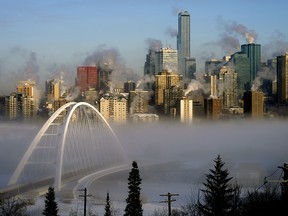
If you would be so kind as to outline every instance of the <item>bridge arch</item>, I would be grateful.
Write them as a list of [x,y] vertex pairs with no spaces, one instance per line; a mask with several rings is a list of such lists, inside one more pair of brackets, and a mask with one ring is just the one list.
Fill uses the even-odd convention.
[[[117,165],[122,162],[127,163],[127,158],[123,149],[116,135],[108,123],[95,107],[85,102],[70,102],[59,108],[47,121],[42,127],[37,134],[22,158],[10,179],[8,185],[20,184],[19,177],[22,175],[25,168],[32,164],[40,165],[43,164],[51,169],[54,169],[54,175],[51,171],[49,175],[54,176],[54,186],[56,191],[60,191],[64,174],[68,177],[72,173],[82,173],[81,169],[89,171],[94,167],[100,167],[100,161],[97,162],[97,151],[103,151],[105,145],[114,145],[104,151],[115,151],[114,154],[110,153],[105,160],[109,164],[113,164]],[[32,155],[42,151],[37,149],[42,149],[47,152],[52,151],[54,152],[53,156],[42,161],[41,156],[36,159],[32,159]],[[64,167],[64,158],[71,158],[66,160],[66,166]],[[102,167],[106,167],[105,162],[103,162]],[[91,150],[81,149],[83,148],[91,148]],[[98,152],[98,156],[104,153],[102,152]],[[51,168],[51,164],[55,164],[53,168]],[[48,136],[49,142],[45,141]],[[71,161],[76,160],[78,164]],[[50,129],[56,126],[57,129]],[[65,168],[66,173],[62,173]],[[70,161],[72,165],[68,165]],[[44,157],[43,151],[41,154]],[[89,161],[86,160],[88,156]],[[93,156],[95,153],[95,159]]]

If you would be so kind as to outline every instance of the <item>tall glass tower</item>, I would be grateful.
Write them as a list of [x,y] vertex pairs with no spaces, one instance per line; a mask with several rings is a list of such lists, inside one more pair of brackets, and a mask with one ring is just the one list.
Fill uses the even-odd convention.
[[190,57],[190,14],[186,11],[182,12],[181,11],[178,15],[178,34],[177,41],[178,59],[178,63],[179,67],[178,68],[178,72],[184,76],[182,77],[188,77],[188,73],[186,65],[186,59],[189,59]]
[[244,53],[246,53],[249,59],[250,63],[250,80],[251,86],[255,79],[259,70],[260,70],[261,64],[261,45],[259,44],[250,43],[252,44],[247,44],[241,45],[241,51]]

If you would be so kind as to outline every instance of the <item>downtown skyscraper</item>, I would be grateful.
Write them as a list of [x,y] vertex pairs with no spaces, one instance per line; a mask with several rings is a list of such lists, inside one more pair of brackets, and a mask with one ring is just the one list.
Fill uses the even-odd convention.
[[183,11],[178,14],[178,33],[177,40],[178,60],[178,72],[185,78],[191,78],[196,69],[196,62],[195,58],[191,58],[190,55],[190,15],[187,11]]

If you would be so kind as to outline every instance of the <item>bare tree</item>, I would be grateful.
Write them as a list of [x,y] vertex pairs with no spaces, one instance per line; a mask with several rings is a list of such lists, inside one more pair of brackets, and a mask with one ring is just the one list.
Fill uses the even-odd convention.
[[4,194],[0,195],[0,215],[7,216],[23,216],[27,215],[27,208],[28,206],[33,204],[32,200],[21,199],[21,198],[13,196],[14,197],[10,197],[7,195],[2,195]]

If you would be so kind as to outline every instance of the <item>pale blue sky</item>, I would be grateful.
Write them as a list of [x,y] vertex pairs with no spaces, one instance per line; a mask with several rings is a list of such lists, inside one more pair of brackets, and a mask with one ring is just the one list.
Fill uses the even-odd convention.
[[[172,37],[167,33],[167,29],[177,30],[177,13],[182,10],[187,10],[191,16],[191,56],[196,57],[198,69],[203,68],[203,60],[210,58],[221,58],[228,53],[227,49],[223,49],[223,38],[228,35],[239,40],[240,45],[246,43],[245,39],[239,34],[227,30],[227,26],[241,26],[247,30],[258,33],[256,42],[262,45],[262,55],[264,59],[271,58],[273,52],[288,50],[287,41],[288,32],[286,20],[288,4],[287,0],[185,0],[100,0],[0,0],[0,95],[4,92],[2,87],[9,84],[16,85],[15,76],[34,68],[42,79],[50,78],[61,70],[70,75],[71,80],[75,78],[77,65],[83,64],[86,58],[102,46],[106,49],[117,49],[119,56],[127,68],[132,68],[136,74],[142,75],[148,45],[145,41],[149,38],[161,41],[164,47],[167,43],[176,49],[176,37]],[[230,52],[236,51],[230,48]],[[271,38],[275,39],[273,44]]]

